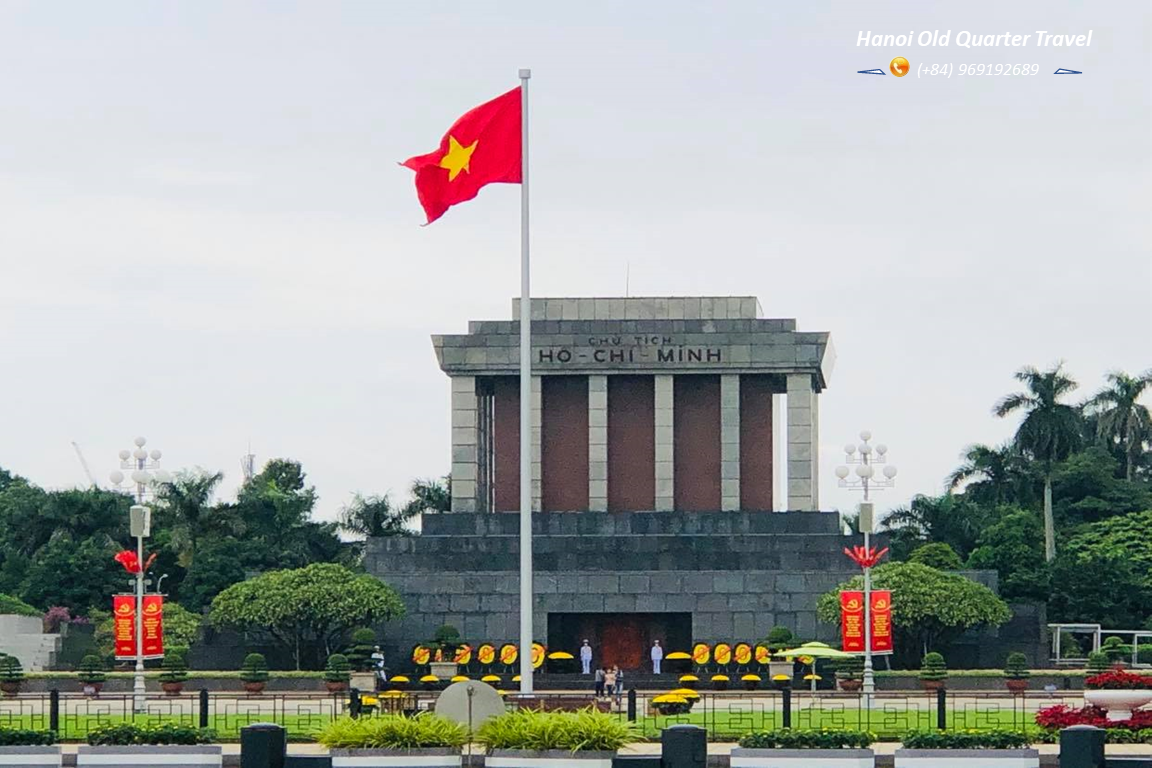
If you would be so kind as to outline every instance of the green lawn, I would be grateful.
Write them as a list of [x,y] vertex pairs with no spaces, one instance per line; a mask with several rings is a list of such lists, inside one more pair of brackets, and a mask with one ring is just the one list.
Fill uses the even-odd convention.
[[[313,740],[312,735],[332,719],[327,715],[308,715],[256,713],[239,715],[216,715],[209,718],[209,727],[214,728],[220,742],[238,742],[240,729],[253,723],[274,722],[287,730],[289,741],[306,742]],[[151,716],[132,717],[119,715],[70,715],[61,717],[58,738],[61,742],[84,742],[89,731],[97,727],[132,722],[143,724],[175,723],[186,726],[198,726],[198,719],[194,716],[179,718]],[[20,715],[16,716],[0,715],[0,728],[43,730],[48,728],[48,716]]]
[[[853,708],[838,710],[794,710],[791,725],[795,729],[869,730],[886,739],[895,738],[910,730],[928,730],[937,727],[935,709],[874,709],[870,711]],[[769,730],[784,727],[780,713],[751,707],[723,706],[676,716],[640,716],[637,723],[644,738],[658,738],[660,730],[670,725],[683,723],[697,725],[707,729],[711,740],[731,740],[755,730]],[[1033,713],[1009,708],[980,711],[969,708],[946,712],[948,730],[988,730],[999,729],[1020,730],[1036,728]]]

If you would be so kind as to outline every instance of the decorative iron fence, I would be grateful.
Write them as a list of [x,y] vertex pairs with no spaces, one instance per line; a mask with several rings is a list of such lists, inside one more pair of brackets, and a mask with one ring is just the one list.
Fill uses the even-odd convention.
[[[872,694],[793,691],[752,691],[700,692],[690,710],[672,714],[655,699],[662,693],[631,691],[623,696],[598,699],[583,693],[541,693],[527,698],[511,692],[504,698],[510,710],[522,707],[551,710],[576,710],[591,706],[634,723],[643,738],[658,739],[663,728],[677,724],[693,724],[705,728],[713,741],[732,741],[751,731],[780,728],[866,730],[891,739],[911,730],[1033,729],[1038,710],[1058,704],[1084,706],[1080,692],[1016,695],[1005,692],[885,692]],[[369,716],[379,713],[416,713],[434,708],[437,691],[416,691],[390,695],[282,693],[256,695],[203,691],[175,696],[147,693],[142,711],[136,711],[131,693],[106,694],[96,697],[55,691],[0,699],[0,728],[21,728],[56,731],[61,741],[84,741],[93,728],[122,723],[149,724],[170,723],[214,729],[221,741],[237,741],[241,727],[267,721],[284,727],[293,741],[311,741],[316,731],[340,715]]]

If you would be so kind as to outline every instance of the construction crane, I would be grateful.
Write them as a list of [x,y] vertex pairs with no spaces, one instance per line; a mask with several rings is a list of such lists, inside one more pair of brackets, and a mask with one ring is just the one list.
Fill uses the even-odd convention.
[[97,483],[91,472],[87,462],[77,442],[73,441],[71,443],[87,477],[91,487],[96,488],[98,487]]

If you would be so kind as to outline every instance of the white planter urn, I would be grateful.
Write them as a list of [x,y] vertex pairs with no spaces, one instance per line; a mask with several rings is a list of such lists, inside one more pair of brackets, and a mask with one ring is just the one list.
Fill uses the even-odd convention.
[[1152,702],[1152,690],[1131,689],[1127,690],[1101,689],[1089,690],[1084,691],[1084,698],[1087,703],[1107,711],[1107,719],[1111,721],[1121,721],[1131,719],[1132,711],[1140,708]]

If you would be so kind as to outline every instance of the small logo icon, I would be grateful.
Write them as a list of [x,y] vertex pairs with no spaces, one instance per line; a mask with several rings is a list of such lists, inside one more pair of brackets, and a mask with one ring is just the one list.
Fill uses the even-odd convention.
[[901,77],[905,76],[910,70],[910,65],[907,59],[903,57],[895,57],[890,63],[889,70],[894,76]]

